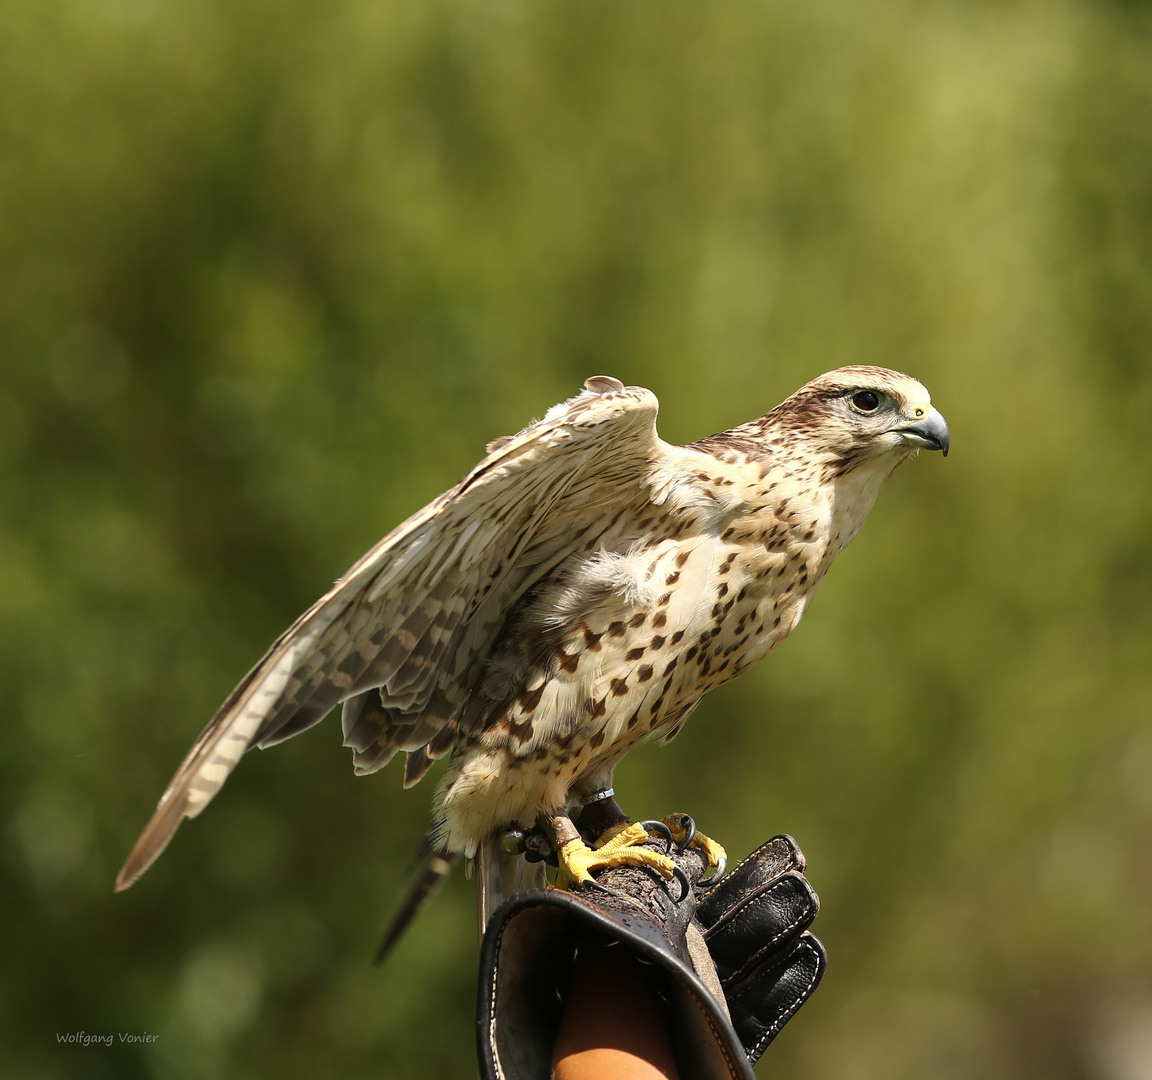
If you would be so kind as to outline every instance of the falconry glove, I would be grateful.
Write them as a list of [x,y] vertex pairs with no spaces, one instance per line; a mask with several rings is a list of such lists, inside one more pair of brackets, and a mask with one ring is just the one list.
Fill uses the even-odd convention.
[[[531,890],[514,895],[492,914],[481,948],[477,1030],[482,1080],[548,1080],[565,1009],[565,996],[577,951],[597,947],[622,948],[651,967],[658,995],[663,1002],[675,1061],[681,1075],[706,1080],[752,1080],[752,1065],[818,985],[827,961],[822,945],[806,929],[818,911],[819,900],[804,876],[804,857],[791,837],[779,836],[761,846],[720,881],[700,881],[708,862],[698,848],[667,845],[680,873],[671,882],[646,869],[626,865],[597,873],[595,885],[573,891]],[[667,841],[654,836],[648,843],[662,849]]]
[[806,930],[819,911],[819,899],[804,875],[807,861],[791,836],[779,835],[766,842],[697,899],[696,913],[710,957],[714,963],[733,1025],[751,1064],[755,1063],[784,1025],[817,988],[828,962],[821,942]]

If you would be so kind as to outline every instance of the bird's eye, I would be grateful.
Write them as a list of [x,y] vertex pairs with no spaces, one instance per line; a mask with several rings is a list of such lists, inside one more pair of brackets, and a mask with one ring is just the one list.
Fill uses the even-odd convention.
[[869,390],[856,393],[852,398],[852,404],[859,411],[863,413],[870,413],[876,411],[880,404],[880,398],[878,394]]

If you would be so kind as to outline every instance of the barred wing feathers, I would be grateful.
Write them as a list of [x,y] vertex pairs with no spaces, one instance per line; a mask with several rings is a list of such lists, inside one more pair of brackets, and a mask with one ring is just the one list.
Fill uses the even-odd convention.
[[290,626],[238,685],[192,746],[116,879],[117,890],[130,886],[162,852],[183,819],[201,812],[251,745],[268,747],[315,724],[343,700],[345,742],[354,748],[356,772],[374,772],[400,750],[409,751],[407,783],[419,778],[434,758],[450,749],[455,735],[454,715],[482,668],[488,652],[516,602],[563,558],[588,543],[617,508],[634,504],[647,478],[668,452],[654,431],[658,403],[651,391],[599,376],[587,381],[584,393],[550,410],[543,420],[489,446],[490,453],[455,486],[401,524],[358,561],[333,588]]

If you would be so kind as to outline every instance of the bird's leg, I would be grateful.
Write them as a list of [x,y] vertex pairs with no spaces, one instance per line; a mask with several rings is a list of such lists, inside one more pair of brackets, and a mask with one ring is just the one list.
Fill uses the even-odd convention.
[[627,865],[652,867],[670,880],[675,874],[676,866],[672,859],[642,846],[650,836],[641,824],[629,822],[624,816],[599,839],[595,850],[587,845],[565,810],[540,816],[538,823],[551,840],[559,862],[559,871],[556,883],[558,888],[569,889],[576,885],[592,881],[592,871]]
[[594,801],[586,802],[581,805],[578,816],[576,820],[584,833],[599,840],[612,829],[622,824],[631,824],[632,819],[626,814],[610,794]]

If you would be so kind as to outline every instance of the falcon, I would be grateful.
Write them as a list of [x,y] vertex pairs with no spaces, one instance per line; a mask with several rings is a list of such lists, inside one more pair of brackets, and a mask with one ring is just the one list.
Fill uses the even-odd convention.
[[[795,629],[837,554],[855,537],[887,477],[921,448],[949,453],[949,429],[919,381],[879,367],[852,366],[819,376],[760,418],[686,446],[666,444],[656,433],[657,400],[652,392],[601,375],[518,434],[490,443],[487,456],[456,485],[388,534],[284,632],[234,690],[188,752],[116,880],[117,891],[131,885],[165,849],[183,819],[201,813],[250,746],[265,748],[310,728],[341,702],[343,733],[358,775],[377,771],[403,751],[406,788],[420,780],[439,757],[449,758],[434,798],[430,839],[435,875],[460,856],[481,861],[481,925],[491,900],[488,867],[512,863],[505,892],[542,870],[501,851],[506,830],[543,830],[560,862],[560,885],[575,886],[603,867],[635,862],[671,874],[670,860],[643,845],[648,833],[624,817],[610,798],[614,767],[638,743],[671,741],[704,695],[764,658]],[[577,808],[591,804],[608,827],[591,848],[572,823]],[[716,862],[722,850],[702,836],[697,841]]]

